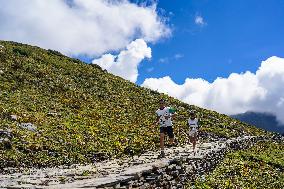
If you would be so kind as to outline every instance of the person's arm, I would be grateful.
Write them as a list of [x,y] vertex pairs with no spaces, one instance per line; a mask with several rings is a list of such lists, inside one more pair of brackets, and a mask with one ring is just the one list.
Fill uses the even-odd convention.
[[160,117],[161,116],[157,116],[155,123],[155,125],[158,125]]
[[172,122],[176,117],[176,113],[173,113],[171,117],[172,117]]
[[159,123],[160,117],[162,117],[157,115],[156,121],[155,121],[154,125],[158,125]]
[[190,129],[190,123],[188,118],[187,123],[187,124]]
[[200,119],[196,118],[197,119],[197,123],[195,124],[197,124],[197,128],[200,129],[199,120]]

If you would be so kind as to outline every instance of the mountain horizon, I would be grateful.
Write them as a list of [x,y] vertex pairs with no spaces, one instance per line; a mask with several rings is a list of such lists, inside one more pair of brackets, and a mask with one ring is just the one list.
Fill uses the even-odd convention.
[[267,112],[261,112],[247,111],[247,112],[239,114],[231,115],[230,116],[234,118],[252,125],[255,125],[256,127],[264,129],[272,132],[276,132],[282,134],[284,134],[284,124],[283,124],[278,121],[277,120],[275,115],[271,113]]

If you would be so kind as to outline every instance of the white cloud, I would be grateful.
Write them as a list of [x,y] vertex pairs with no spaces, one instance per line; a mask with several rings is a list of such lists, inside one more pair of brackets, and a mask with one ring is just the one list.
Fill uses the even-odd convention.
[[206,25],[206,23],[203,18],[202,16],[196,16],[195,19],[195,24],[202,26]]
[[176,59],[179,59],[184,57],[184,55],[182,54],[178,54],[180,53],[174,55],[175,60]]
[[168,63],[169,62],[169,58],[167,57],[163,57],[165,58],[160,58],[158,61],[158,62],[163,63]]
[[135,39],[142,38],[147,42],[154,42],[163,37],[170,35],[170,30],[165,24],[162,18],[157,15],[155,4],[145,7],[131,3],[127,0],[47,0],[0,0],[0,39],[5,40],[11,40],[57,50],[69,55],[80,55],[98,56],[106,52],[115,51],[125,48],[125,46]]
[[169,57],[163,57],[158,59],[158,62],[161,63],[169,63],[171,61],[180,59],[184,57],[184,55],[179,53],[178,53],[174,55]]
[[137,39],[129,44],[126,49],[120,52],[119,55],[115,56],[110,54],[106,54],[101,57],[101,58],[93,60],[92,63],[100,66],[104,69],[108,70],[109,72],[122,77],[123,78],[131,81],[132,82],[136,82],[138,75],[138,67],[141,61],[145,58],[151,58],[151,48],[147,46],[146,42],[142,39]]
[[284,59],[274,56],[262,62],[255,74],[248,71],[240,74],[236,73],[232,73],[228,78],[217,78],[212,84],[202,79],[191,79],[187,78],[182,86],[177,84],[169,77],[157,78],[149,78],[145,80],[142,86],[157,90],[160,92],[166,93],[183,101],[188,103],[197,105],[205,108],[212,109],[227,114],[233,114],[242,113],[247,111],[268,112],[275,114],[280,122],[284,123]]

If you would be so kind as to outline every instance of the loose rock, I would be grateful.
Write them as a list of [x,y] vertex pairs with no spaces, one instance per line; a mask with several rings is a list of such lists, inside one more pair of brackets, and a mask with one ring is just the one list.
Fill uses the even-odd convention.
[[30,123],[20,123],[22,124],[17,124],[22,128],[27,129],[33,132],[36,132],[37,130],[37,128],[34,124]]
[[16,115],[11,115],[10,118],[12,121],[16,121],[18,118],[18,116]]

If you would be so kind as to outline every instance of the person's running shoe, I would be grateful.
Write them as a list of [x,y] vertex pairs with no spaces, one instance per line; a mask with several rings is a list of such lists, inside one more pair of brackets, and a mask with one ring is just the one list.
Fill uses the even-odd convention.
[[164,151],[161,151],[160,155],[158,155],[159,160],[160,158],[164,158],[165,156],[165,155]]

